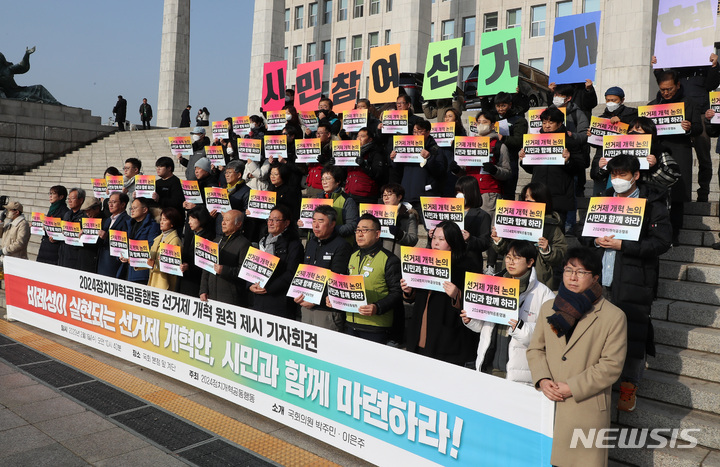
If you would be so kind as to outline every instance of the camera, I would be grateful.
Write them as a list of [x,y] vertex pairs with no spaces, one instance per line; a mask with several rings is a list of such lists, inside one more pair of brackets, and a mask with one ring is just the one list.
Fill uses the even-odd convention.
[[9,197],[4,195],[0,196],[0,208],[1,208],[7,204],[9,200]]

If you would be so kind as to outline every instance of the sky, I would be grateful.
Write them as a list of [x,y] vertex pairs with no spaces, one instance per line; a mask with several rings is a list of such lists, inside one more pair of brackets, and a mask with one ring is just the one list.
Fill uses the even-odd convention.
[[[138,110],[144,96],[152,106],[156,124],[163,8],[163,0],[123,0],[119,2],[103,0],[38,0],[24,2],[6,1],[2,8],[3,26],[0,30],[0,50],[9,62],[18,63],[22,58],[26,48],[36,46],[37,50],[30,58],[30,72],[14,77],[19,86],[42,84],[63,105],[88,109],[106,123],[120,94],[128,101],[128,121],[140,124]],[[193,107],[193,119],[198,108],[207,107],[213,121],[246,114],[251,49],[254,0],[191,0],[190,51],[190,103]]]

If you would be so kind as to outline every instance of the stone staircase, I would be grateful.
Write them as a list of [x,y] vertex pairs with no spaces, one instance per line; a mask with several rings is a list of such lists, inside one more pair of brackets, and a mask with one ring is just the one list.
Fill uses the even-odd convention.
[[[649,366],[639,390],[637,410],[632,413],[619,413],[613,408],[612,421],[617,427],[678,428],[698,428],[703,431],[692,433],[698,440],[698,446],[688,449],[614,449],[611,453],[611,462],[616,465],[720,466],[720,252],[708,248],[718,237],[720,230],[717,180],[713,179],[710,203],[687,203],[684,228],[681,234],[681,246],[673,248],[661,257],[661,274],[658,297],[652,308],[658,356],[647,361]],[[188,135],[188,129],[171,129],[116,133],[95,143],[35,169],[22,176],[0,175],[0,193],[22,202],[28,213],[32,211],[46,212],[48,207],[47,189],[53,185],[77,186],[91,190],[90,178],[101,176],[108,166],[121,167],[127,157],[137,157],[143,162],[145,174],[154,174],[154,160],[170,153],[168,136]],[[31,236],[30,257],[36,257],[40,237]],[[518,188],[529,182],[529,176],[522,171]],[[4,307],[4,293],[0,289],[0,307]],[[588,181],[587,194],[591,193],[593,183]],[[182,177],[184,170],[176,167],[176,174]],[[714,154],[714,165],[718,168],[718,157]]]

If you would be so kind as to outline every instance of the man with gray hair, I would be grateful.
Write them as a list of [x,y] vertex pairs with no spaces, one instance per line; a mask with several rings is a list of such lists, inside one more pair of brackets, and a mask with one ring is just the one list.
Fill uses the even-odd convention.
[[[81,209],[86,197],[86,193],[84,189],[75,187],[70,190],[67,197],[67,205],[69,209],[61,219],[64,221],[82,224],[82,218],[86,217],[85,212]],[[74,269],[82,269],[79,261],[81,246],[73,246],[63,243],[59,250],[58,265]],[[91,270],[87,270],[87,272],[95,272],[94,268]]]
[[1,206],[4,210],[0,218],[0,267],[6,256],[22,258],[27,260],[27,248],[30,237],[30,226],[23,214],[23,207],[21,203],[14,201]]
[[[319,205],[313,213],[312,232],[307,243],[306,248],[304,263],[328,269],[335,273],[346,274],[349,260],[352,250],[350,244],[336,233],[337,211],[330,205]],[[333,311],[325,306],[326,293],[324,293],[319,306],[304,300],[304,294],[294,298],[295,303],[301,305],[302,321],[317,326],[342,332],[344,331],[345,319],[344,312]]]
[[215,275],[203,270],[200,287],[200,299],[205,302],[209,299],[240,306],[247,306],[247,293],[244,280],[238,277],[239,271],[251,243],[241,233],[245,214],[237,210],[231,210],[224,213],[222,217],[222,233],[214,241],[218,243],[219,261],[215,266]]

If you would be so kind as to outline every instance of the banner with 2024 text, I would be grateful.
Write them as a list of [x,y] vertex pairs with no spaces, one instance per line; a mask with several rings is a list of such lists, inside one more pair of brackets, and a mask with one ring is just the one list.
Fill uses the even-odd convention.
[[[317,327],[218,302],[204,302],[183,295],[84,272],[9,257],[5,261],[6,296],[8,316],[135,363],[217,395],[378,465],[548,465],[551,447],[553,405],[541,393],[530,387]],[[473,388],[469,391],[457,391],[458,387]],[[524,449],[507,449],[518,444]]]

